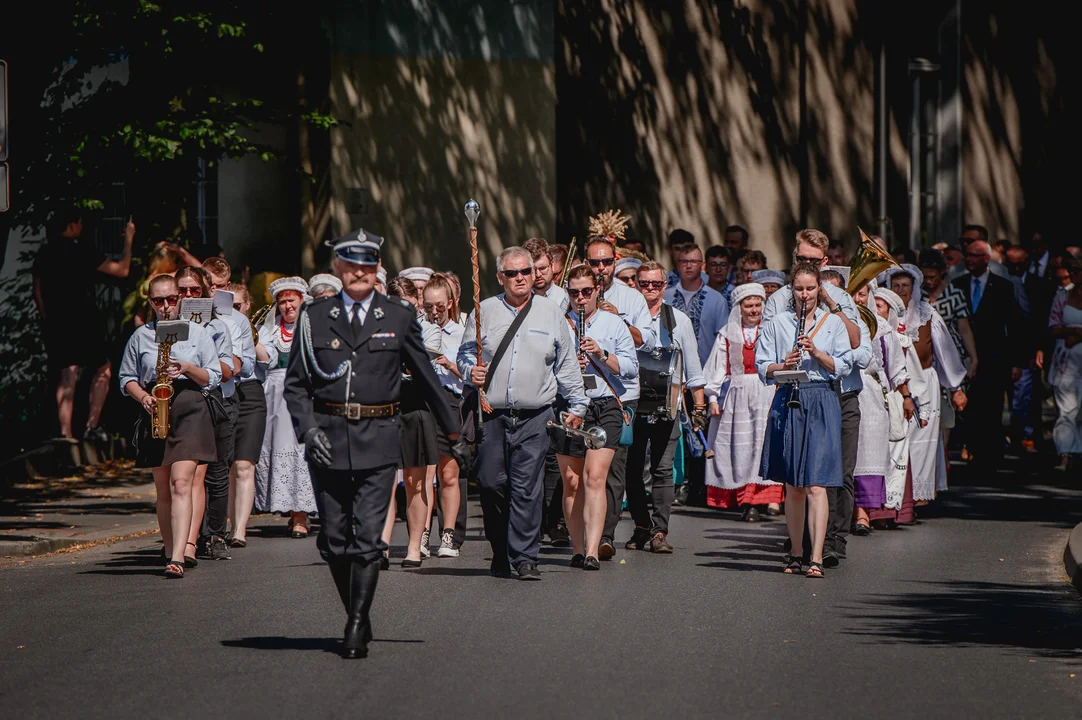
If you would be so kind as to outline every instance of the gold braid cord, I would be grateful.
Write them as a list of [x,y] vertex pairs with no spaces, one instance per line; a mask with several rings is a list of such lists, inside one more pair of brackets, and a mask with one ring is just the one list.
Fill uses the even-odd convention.
[[[481,307],[479,273],[479,258],[476,227],[470,227],[470,237],[472,260],[473,297],[474,298],[475,316],[477,365],[483,365],[482,354]],[[491,413],[492,409],[482,388],[478,387],[480,407],[483,412]]]
[[611,210],[589,218],[589,235],[605,237],[614,242],[625,239],[625,232],[632,218],[628,216],[624,216],[620,210]]

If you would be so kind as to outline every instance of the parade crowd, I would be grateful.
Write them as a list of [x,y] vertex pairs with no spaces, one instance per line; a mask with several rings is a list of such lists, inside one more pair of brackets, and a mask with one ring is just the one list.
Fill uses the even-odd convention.
[[[1042,443],[1041,406],[1050,389],[1060,412],[1052,435],[1063,469],[1082,458],[1082,290],[1078,247],[1054,251],[1037,232],[1022,245],[989,241],[987,229],[969,224],[957,243],[890,251],[879,237],[864,238],[853,256],[817,229],[799,231],[787,269],[772,269],[742,226],[726,228],[724,245],[703,247],[684,229],[669,233],[665,258],[650,258],[645,244],[626,236],[630,218],[612,210],[591,219],[586,242],[568,247],[533,238],[499,253],[495,272],[503,292],[462,313],[463,283],[454,273],[416,266],[390,276],[382,262],[384,239],[360,229],[333,242],[333,272],[274,280],[269,311],[255,316],[249,294],[222,256],[198,260],[177,248],[181,266],[148,277],[147,300],[117,372],[121,393],[144,407],[132,435],[139,467],[153,468],[166,576],[180,578],[202,560],[232,559],[244,551],[251,513],[280,513],[294,538],[304,538],[318,517],[318,541],[348,616],[342,655],[363,658],[372,632],[368,616],[380,570],[390,566],[389,542],[397,514],[395,487],[404,488],[408,543],[401,566],[414,569],[433,556],[453,560],[465,541],[467,478],[477,479],[493,575],[539,581],[539,545],[567,546],[570,566],[596,572],[622,550],[672,554],[680,523],[670,525],[673,504],[698,504],[736,513],[747,523],[784,515],[790,533],[778,569],[816,579],[845,560],[852,537],[915,523],[921,509],[949,489],[951,450],[980,470],[992,471],[1008,446],[1034,453]],[[82,366],[95,372],[87,434],[93,437],[112,370],[84,327],[76,339],[45,337],[51,364],[62,372],[58,401],[69,436],[74,378]],[[55,313],[60,289],[35,266],[35,298],[43,314]],[[82,219],[74,217],[39,261],[77,248]],[[129,225],[122,261],[85,259],[101,272],[127,273],[134,227]],[[629,537],[617,537],[618,520],[626,513],[635,525]],[[162,335],[185,320],[186,332]]]

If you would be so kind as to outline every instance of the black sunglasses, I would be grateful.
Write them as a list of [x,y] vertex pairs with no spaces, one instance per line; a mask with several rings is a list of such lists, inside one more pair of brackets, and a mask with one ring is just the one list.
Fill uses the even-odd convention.
[[521,275],[525,276],[529,276],[533,274],[533,268],[526,268],[528,269],[514,270],[504,270],[500,271],[505,278],[512,279]]
[[178,295],[175,294],[162,297],[149,297],[150,302],[155,306],[160,307],[167,304],[170,306],[176,305],[178,301]]
[[604,266],[606,267],[610,266],[614,264],[615,260],[614,258],[604,258],[600,259],[589,259],[588,264],[592,267]]
[[587,299],[592,297],[596,288],[592,287],[587,287],[580,289],[567,289],[567,293],[570,298],[577,298],[581,293],[581,296]]

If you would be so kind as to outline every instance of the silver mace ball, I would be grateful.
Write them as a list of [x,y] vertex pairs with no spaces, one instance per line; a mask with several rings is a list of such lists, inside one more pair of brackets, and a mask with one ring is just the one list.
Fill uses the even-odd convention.
[[464,207],[464,212],[469,222],[470,227],[476,227],[476,222],[480,212],[480,205],[474,200],[472,199],[466,203]]

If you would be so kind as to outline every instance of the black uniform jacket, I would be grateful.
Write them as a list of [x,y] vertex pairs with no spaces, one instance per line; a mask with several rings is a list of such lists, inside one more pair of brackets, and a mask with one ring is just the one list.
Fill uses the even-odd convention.
[[[358,337],[354,337],[343,302],[338,295],[315,299],[302,310],[310,321],[313,352],[317,363],[324,373],[333,374],[343,362],[351,362],[351,371],[335,381],[324,380],[312,367],[310,377],[300,355],[302,344],[299,335],[293,340],[285,380],[284,395],[298,439],[311,428],[318,427],[325,432],[333,448],[332,470],[362,470],[400,463],[400,416],[354,419],[318,412],[320,403],[342,404],[383,405],[400,401],[402,367],[404,363],[427,399],[433,415],[447,434],[458,433],[460,429],[423,345],[414,307],[399,300],[375,293]],[[349,380],[349,395],[347,399],[347,375]]]

